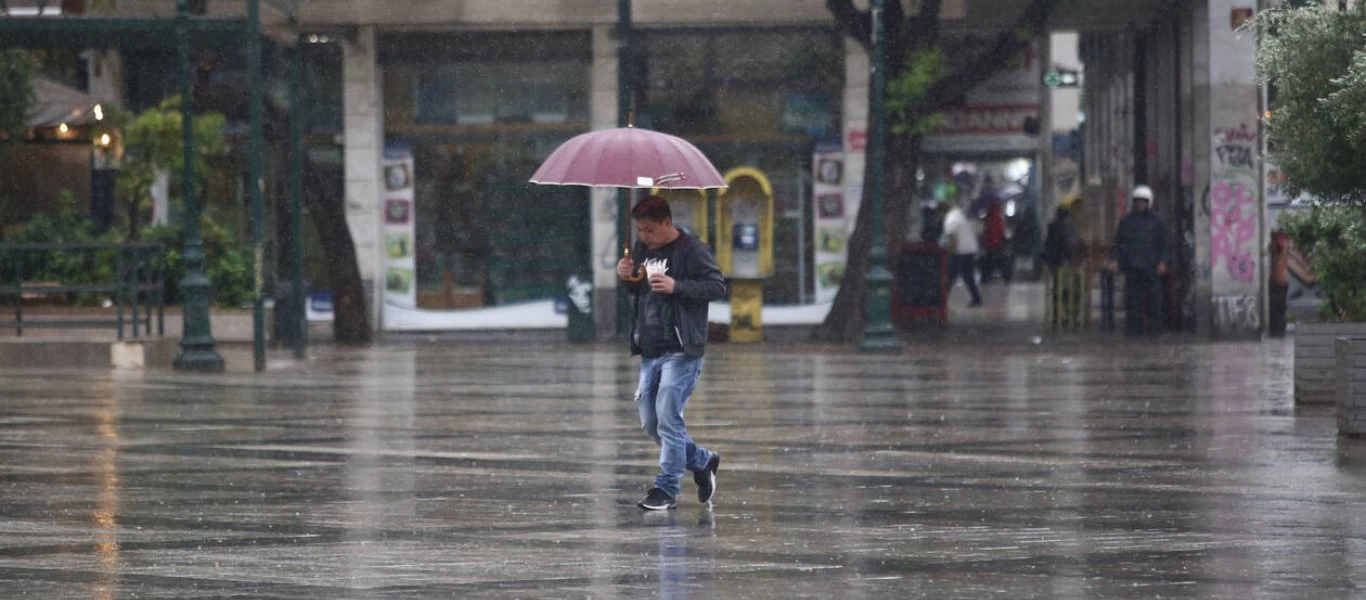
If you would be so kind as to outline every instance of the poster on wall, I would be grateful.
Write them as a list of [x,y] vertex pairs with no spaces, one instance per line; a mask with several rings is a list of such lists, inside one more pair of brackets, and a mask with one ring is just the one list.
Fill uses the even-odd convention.
[[813,162],[814,173],[813,177],[812,238],[815,242],[814,255],[815,302],[828,303],[833,301],[843,278],[847,254],[847,242],[855,215],[851,211],[845,186],[845,156],[841,142],[836,140],[817,144],[814,151]]
[[416,308],[416,284],[414,225],[414,188],[413,184],[414,160],[411,146],[399,143],[386,144],[382,166],[383,180],[383,215],[385,268],[384,273],[384,292],[385,304],[405,308]]

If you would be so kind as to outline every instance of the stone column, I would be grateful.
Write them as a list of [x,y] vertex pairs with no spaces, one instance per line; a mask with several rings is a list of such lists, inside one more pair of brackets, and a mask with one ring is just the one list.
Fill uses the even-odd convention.
[[374,26],[362,26],[357,29],[357,34],[343,42],[344,149],[345,161],[344,183],[347,219],[356,249],[359,269],[369,302],[371,321],[376,330],[380,329],[383,297],[381,249],[379,218],[380,194],[382,189],[381,168],[384,134],[381,80],[377,62],[377,38]]
[[[1217,338],[1256,338],[1262,330],[1264,274],[1262,251],[1262,221],[1265,208],[1262,198],[1259,149],[1261,145],[1259,87],[1255,81],[1255,36],[1236,32],[1237,25],[1255,9],[1256,0],[1206,0],[1205,23],[1196,25],[1197,51],[1207,60],[1208,78],[1203,83],[1207,102],[1196,115],[1197,136],[1203,135],[1207,149],[1204,158],[1208,176],[1200,210],[1208,221],[1206,251],[1208,271],[1211,334]],[[1196,8],[1197,20],[1202,11]]]
[[[590,194],[592,204],[591,213],[591,240],[594,287],[594,313],[598,336],[604,338],[614,336],[616,327],[617,285],[615,266],[620,254],[622,232],[616,231],[617,193],[613,188],[592,188]],[[590,78],[590,117],[592,130],[616,128],[618,123],[617,68],[617,44],[612,25],[595,26],[592,35],[592,62]]]

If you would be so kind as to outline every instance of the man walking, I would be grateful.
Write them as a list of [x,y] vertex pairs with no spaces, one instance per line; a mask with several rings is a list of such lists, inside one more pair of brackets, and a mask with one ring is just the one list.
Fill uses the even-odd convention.
[[1125,327],[1127,335],[1133,337],[1147,333],[1155,335],[1161,331],[1162,291],[1159,277],[1166,275],[1166,241],[1165,228],[1160,218],[1150,211],[1154,193],[1147,185],[1138,185],[1132,193],[1132,210],[1119,223],[1111,253],[1111,260],[1108,266],[1111,271],[1122,270],[1125,278]]
[[[638,239],[630,256],[620,259],[616,271],[635,299],[630,340],[631,354],[643,356],[636,400],[643,429],[661,448],[659,462],[661,469],[647,495],[638,505],[644,510],[664,510],[675,507],[685,469],[693,472],[700,503],[709,503],[716,492],[716,474],[720,460],[717,454],[695,444],[686,431],[683,411],[701,373],[708,328],[708,303],[725,297],[726,285],[712,253],[704,243],[674,227],[669,205],[662,197],[650,196],[631,209]],[[635,274],[638,266],[646,270],[645,278]]]
[[969,307],[982,306],[982,299],[976,282],[975,265],[979,248],[976,233],[963,211],[949,201],[940,201],[939,210],[943,215],[944,223],[942,244],[948,253],[949,259],[947,282],[952,286],[955,279],[961,277],[971,296]]

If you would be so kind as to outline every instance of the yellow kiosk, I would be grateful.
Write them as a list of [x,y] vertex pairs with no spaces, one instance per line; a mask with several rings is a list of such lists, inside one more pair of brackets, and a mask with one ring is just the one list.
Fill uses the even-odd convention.
[[769,180],[760,170],[750,167],[738,167],[727,172],[724,177],[727,187],[717,198],[717,238],[716,257],[723,274],[730,280],[731,292],[730,302],[731,310],[730,340],[739,343],[762,342],[762,322],[761,317],[763,280],[773,275],[773,192]]
[[711,220],[707,204],[708,197],[705,190],[694,190],[684,189],[672,190],[655,188],[651,193],[665,199],[671,208],[673,225],[706,244],[710,230]]

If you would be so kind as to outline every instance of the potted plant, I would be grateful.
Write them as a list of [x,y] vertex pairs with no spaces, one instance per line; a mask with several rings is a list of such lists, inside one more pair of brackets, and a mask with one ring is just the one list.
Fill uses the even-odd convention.
[[1317,318],[1297,320],[1295,331],[1295,398],[1297,403],[1330,403],[1335,401],[1338,388],[1336,382],[1338,365],[1336,339],[1340,337],[1366,338],[1366,207],[1348,204],[1325,204],[1282,215],[1281,223],[1299,250],[1310,259],[1324,300]]
[[[1366,59],[1366,2],[1344,10],[1311,3],[1306,6],[1265,11],[1248,25],[1259,37],[1257,60],[1259,75],[1274,93],[1266,123],[1270,160],[1285,173],[1290,194],[1309,206],[1282,216],[1282,224],[1302,254],[1310,258],[1325,300],[1318,320],[1300,320],[1296,325],[1295,397],[1297,402],[1338,401],[1341,409],[1355,410],[1356,401],[1338,394],[1355,395],[1366,412],[1366,386],[1338,384],[1350,374],[1338,364],[1366,364],[1338,358],[1339,349],[1349,357],[1366,351],[1353,348],[1366,341]],[[1349,415],[1339,423],[1355,423],[1355,416]]]

